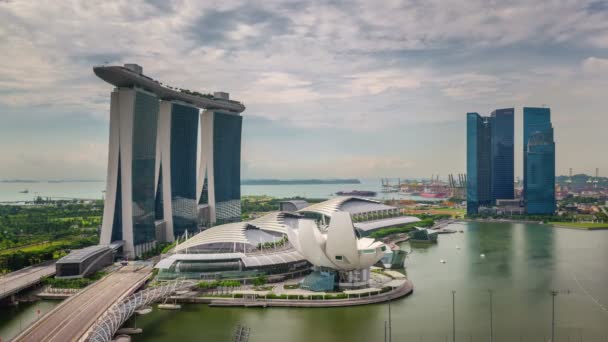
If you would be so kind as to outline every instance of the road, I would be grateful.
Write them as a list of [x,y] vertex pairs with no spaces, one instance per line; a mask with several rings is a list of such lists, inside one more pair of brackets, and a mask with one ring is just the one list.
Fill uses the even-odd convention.
[[10,273],[4,276],[0,277],[0,299],[7,297],[18,292],[39,282],[41,278],[54,275],[56,269],[54,261],[41,264]]
[[152,267],[135,268],[134,266],[127,266],[107,276],[68,299],[44,316],[18,336],[13,341],[25,341],[29,342],[48,341],[56,342],[75,341],[81,338],[94,323],[112,304],[136,291],[151,275]]

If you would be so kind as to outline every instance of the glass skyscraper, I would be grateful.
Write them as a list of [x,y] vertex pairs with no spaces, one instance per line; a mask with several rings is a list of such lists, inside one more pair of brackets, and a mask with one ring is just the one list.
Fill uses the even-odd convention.
[[484,117],[476,113],[467,113],[467,215],[478,214],[479,207],[494,205],[497,199],[514,199],[514,154],[513,150],[514,134],[514,112],[512,108],[495,110],[490,117]]
[[524,155],[524,198],[527,214],[533,214],[550,215],[554,214],[556,206],[555,197],[555,146],[553,128],[551,122],[550,108],[542,108],[524,107],[524,133],[523,137]]
[[[240,166],[242,118],[239,114],[246,109],[240,102],[229,100],[229,93],[215,92],[212,96],[165,86],[149,77],[143,75],[143,68],[133,63],[123,66],[100,66],[93,68],[95,75],[116,87],[111,95],[110,129],[106,194],[100,239],[100,245],[120,241],[124,242],[124,254],[129,257],[139,256],[155,247],[157,242],[170,242],[187,232],[195,233],[202,224],[240,220],[241,211],[240,192]],[[201,134],[201,166],[197,177],[197,156],[199,126]],[[214,108],[204,111],[201,119],[200,108]]]
[[241,217],[240,186],[241,135],[242,127],[242,116],[237,114],[218,111],[207,110],[202,113],[201,130],[201,140],[202,144],[201,155],[201,167],[199,171],[199,205],[209,205],[210,213],[210,220],[212,224],[240,221]]
[[491,113],[491,148],[492,168],[491,195],[494,202],[500,199],[514,199],[514,108],[508,108],[506,109],[498,109]]
[[156,242],[155,223],[155,181],[157,129],[159,102],[156,96],[142,90],[129,88],[119,88],[112,93],[111,100],[108,176],[101,237],[101,243],[105,244],[119,240],[125,241],[125,253],[132,255],[138,255],[154,246]]
[[156,218],[164,220],[166,233],[164,239],[170,241],[186,232],[193,233],[198,231],[198,224],[196,194],[196,180],[197,170],[196,166],[199,116],[199,109],[184,103],[172,101],[161,101],[160,105],[157,156],[160,162],[157,179],[156,212]]
[[490,118],[481,116],[477,113],[467,113],[467,215],[477,214],[480,206],[487,206],[491,204],[491,136],[491,122]]

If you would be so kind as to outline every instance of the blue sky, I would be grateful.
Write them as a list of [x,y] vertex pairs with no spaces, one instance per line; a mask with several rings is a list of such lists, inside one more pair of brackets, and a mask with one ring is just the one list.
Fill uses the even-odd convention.
[[419,177],[465,171],[465,113],[472,110],[487,116],[494,108],[516,107],[516,175],[521,175],[521,107],[547,105],[552,109],[557,145],[557,174],[565,174],[570,166],[577,172],[592,173],[596,167],[608,171],[606,148],[608,69],[608,1],[327,1],[142,1],[58,1],[40,2],[9,0],[0,2],[0,178],[88,178],[103,179],[106,168],[110,86],[95,77],[91,66],[105,62],[116,64],[134,62],[143,66],[145,73],[170,85],[205,91],[223,90],[245,103],[243,141],[243,173],[246,178],[365,177]]

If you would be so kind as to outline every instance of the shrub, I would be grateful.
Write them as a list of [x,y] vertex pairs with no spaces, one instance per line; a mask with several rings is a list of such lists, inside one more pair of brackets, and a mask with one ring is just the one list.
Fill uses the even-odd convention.
[[258,286],[260,286],[266,284],[267,280],[266,276],[262,275],[261,275],[253,279],[253,285]]
[[104,272],[96,272],[88,277],[75,279],[59,279],[52,277],[46,277],[41,280],[44,285],[48,285],[55,288],[60,288],[79,289],[83,288],[100,279],[107,274]]

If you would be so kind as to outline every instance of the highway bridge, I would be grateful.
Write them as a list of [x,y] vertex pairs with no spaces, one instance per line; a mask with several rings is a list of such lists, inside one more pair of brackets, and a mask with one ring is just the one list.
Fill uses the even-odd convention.
[[40,282],[43,277],[53,276],[56,271],[55,261],[51,261],[16,271],[0,277],[0,300],[15,294]]
[[34,342],[40,341],[59,342],[80,340],[100,317],[112,306],[137,291],[152,276],[152,266],[126,266],[82,290],[59,305],[45,315],[15,338],[14,341],[21,341]]

